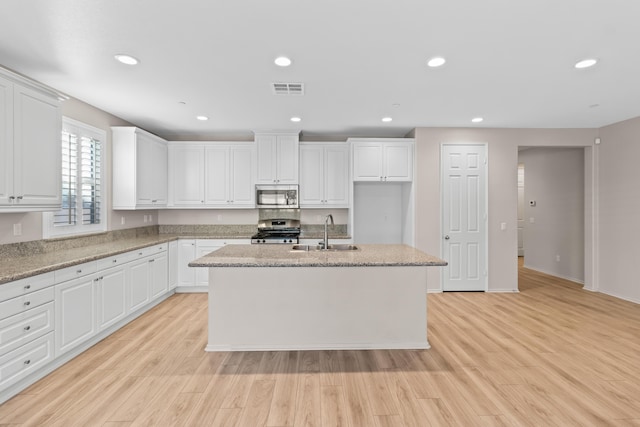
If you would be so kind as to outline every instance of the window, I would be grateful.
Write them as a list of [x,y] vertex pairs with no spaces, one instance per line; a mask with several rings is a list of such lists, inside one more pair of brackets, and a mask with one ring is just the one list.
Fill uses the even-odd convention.
[[103,145],[106,138],[105,131],[65,117],[63,121],[61,139],[62,165],[62,208],[57,212],[43,214],[43,230],[44,238],[91,233],[106,231],[105,204],[103,197],[105,193],[103,169]]

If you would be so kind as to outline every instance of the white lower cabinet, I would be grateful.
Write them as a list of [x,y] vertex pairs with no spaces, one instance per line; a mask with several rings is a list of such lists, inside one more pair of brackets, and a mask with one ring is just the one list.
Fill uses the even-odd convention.
[[89,276],[69,281],[55,286],[56,321],[55,326],[55,353],[57,357],[72,349],[93,336],[97,333],[96,310],[96,286],[99,279],[95,274]]
[[146,258],[130,263],[129,270],[128,299],[128,311],[132,312],[145,305],[150,300],[149,285],[149,262]]
[[149,260],[149,276],[150,280],[149,285],[150,297],[152,300],[162,295],[168,291],[168,258],[166,253],[162,254],[158,254]]
[[197,268],[187,266],[190,262],[209,253],[219,249],[228,244],[250,244],[250,239],[180,239],[178,247],[178,283],[177,292],[208,292],[208,268]]
[[44,366],[54,359],[54,332],[49,333],[26,344],[15,350],[0,356],[0,390],[10,386],[28,375]]
[[111,268],[100,273],[99,279],[97,283],[97,309],[98,331],[101,331],[116,323],[128,315],[126,300],[127,292],[127,277],[124,265],[119,267]]
[[170,290],[175,289],[178,284],[178,241],[173,241],[168,244],[168,286]]
[[188,263],[196,258],[196,239],[180,239],[178,243],[178,265],[177,269],[178,275],[178,290],[182,287],[193,286],[195,283],[195,277],[196,273],[195,269],[188,266]]
[[174,244],[172,252],[177,253],[177,241],[144,248],[110,257],[65,268],[41,275],[0,285],[0,404],[20,391],[12,388],[23,388],[46,374],[46,370],[37,371],[61,356],[73,356],[72,351],[82,345],[88,346],[92,338],[104,337],[110,327],[122,326],[135,311],[139,312],[169,293],[169,256],[166,247]]

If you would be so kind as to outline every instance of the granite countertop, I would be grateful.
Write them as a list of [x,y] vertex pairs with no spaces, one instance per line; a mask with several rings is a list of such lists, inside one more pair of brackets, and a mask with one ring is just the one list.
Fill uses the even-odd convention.
[[10,257],[2,257],[0,265],[0,285],[9,282],[64,268],[139,249],[176,240],[180,238],[225,239],[250,239],[250,236],[238,235],[216,235],[201,233],[181,233],[179,234],[157,234],[118,240],[68,249],[64,249],[30,255]]
[[219,250],[197,259],[188,264],[192,267],[355,267],[378,266],[444,266],[448,264],[443,260],[406,245],[388,245],[358,244],[359,251],[292,251],[290,245],[227,245]]

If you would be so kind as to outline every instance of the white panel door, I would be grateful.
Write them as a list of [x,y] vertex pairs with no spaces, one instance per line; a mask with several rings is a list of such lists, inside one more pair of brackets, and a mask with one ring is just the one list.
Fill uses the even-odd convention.
[[443,291],[485,291],[487,287],[487,231],[486,186],[486,145],[446,145],[442,145],[442,193],[443,255],[449,265],[443,269]]
[[56,357],[72,349],[93,336],[97,333],[96,310],[96,295],[95,286],[100,278],[96,276],[90,276],[70,281],[55,286],[55,331],[56,337],[55,341]]
[[383,148],[381,143],[353,143],[353,181],[380,181],[382,178],[382,168]]
[[413,177],[413,166],[412,145],[408,143],[388,143],[384,145],[384,153],[383,157],[384,161],[384,166],[383,177],[384,181],[412,181]]
[[144,134],[136,133],[136,204],[141,205],[152,205],[152,201],[154,196],[155,187],[154,178],[154,164],[153,166],[154,153],[153,140]]
[[276,182],[277,176],[276,162],[277,162],[277,135],[256,135],[257,149],[257,175],[256,177],[257,183],[264,184],[271,184]]

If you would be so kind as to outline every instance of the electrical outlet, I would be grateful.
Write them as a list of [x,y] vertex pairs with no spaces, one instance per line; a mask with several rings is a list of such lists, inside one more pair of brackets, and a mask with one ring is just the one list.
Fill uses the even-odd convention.
[[556,262],[560,262],[560,255],[556,255]]
[[146,223],[147,223],[147,216],[145,213],[143,216],[143,222]]
[[217,220],[220,221],[222,221],[223,217],[222,214],[218,214],[217,216]]
[[121,225],[125,225],[125,217],[123,216],[121,216],[121,222],[120,220]]
[[151,213],[149,216],[149,222],[152,222],[153,221],[153,217]]
[[18,236],[22,235],[22,224],[20,223],[15,223],[17,224],[13,224],[13,234],[14,236]]
[[502,222],[500,225],[501,232],[502,231],[508,230],[507,229],[507,224],[506,222]]

